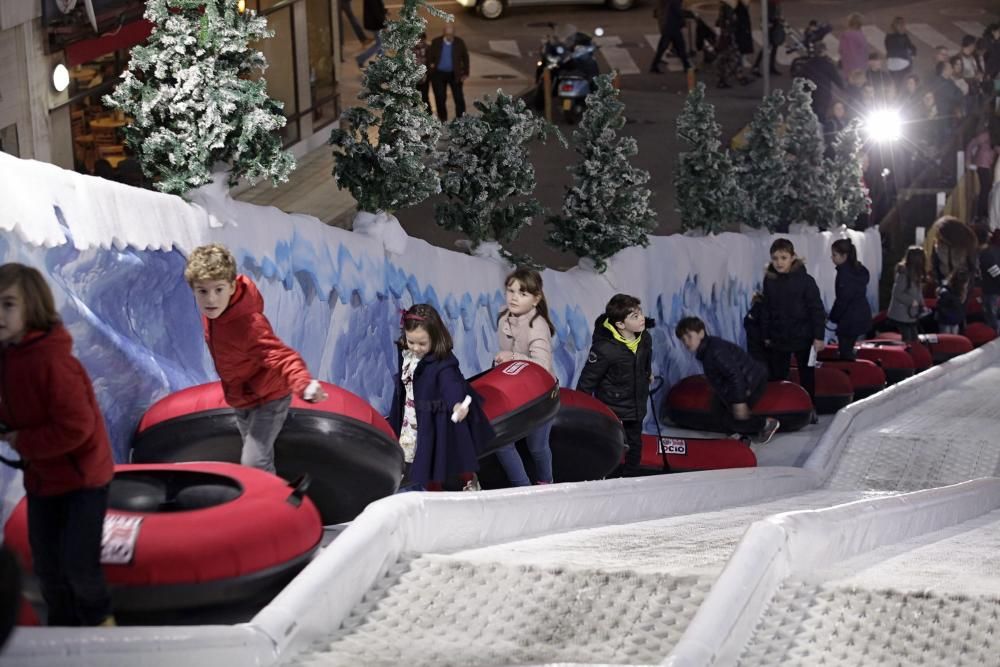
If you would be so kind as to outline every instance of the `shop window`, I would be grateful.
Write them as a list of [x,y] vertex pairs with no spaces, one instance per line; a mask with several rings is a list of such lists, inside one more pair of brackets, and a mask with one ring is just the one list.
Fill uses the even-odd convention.
[[306,0],[308,32],[310,97],[314,129],[327,125],[337,119],[338,113],[333,25],[330,0]]
[[[299,140],[299,111],[298,107],[295,38],[292,17],[292,6],[287,6],[281,9],[267,14],[268,27],[274,33],[273,37],[251,44],[251,48],[261,51],[269,65],[263,76],[267,82],[267,92],[269,96],[284,103],[283,113],[289,120],[281,132],[283,142],[286,146]],[[254,72],[252,78],[260,78],[260,73]]]

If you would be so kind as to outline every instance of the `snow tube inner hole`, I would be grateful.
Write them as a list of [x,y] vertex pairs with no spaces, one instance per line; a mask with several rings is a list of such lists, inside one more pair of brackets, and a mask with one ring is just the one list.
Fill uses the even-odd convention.
[[109,492],[109,509],[132,512],[144,512],[148,513],[186,511],[214,507],[235,500],[244,492],[238,481],[222,475],[191,471],[177,470],[158,472],[119,472],[113,479]]

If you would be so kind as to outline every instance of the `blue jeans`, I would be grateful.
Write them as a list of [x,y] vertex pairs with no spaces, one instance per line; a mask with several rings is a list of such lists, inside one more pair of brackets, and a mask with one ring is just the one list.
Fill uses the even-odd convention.
[[238,428],[243,442],[241,457],[241,465],[257,468],[275,474],[274,451],[275,442],[285,422],[291,401],[291,395],[273,400],[248,409],[234,409]]
[[[552,419],[526,436],[526,443],[535,465],[536,478],[540,482],[553,482],[551,450],[549,446],[549,436],[552,426]],[[527,486],[531,484],[524,467],[523,463],[514,442],[497,450],[496,454],[512,486]]]
[[84,489],[54,496],[27,495],[28,529],[35,574],[38,578],[42,595],[48,608],[47,624],[51,626],[96,626],[111,614],[111,599],[100,562],[104,517],[107,506],[109,486]]
[[382,53],[381,31],[376,33],[375,40],[372,46],[356,56],[356,61],[359,68],[363,67],[367,61],[376,55]]

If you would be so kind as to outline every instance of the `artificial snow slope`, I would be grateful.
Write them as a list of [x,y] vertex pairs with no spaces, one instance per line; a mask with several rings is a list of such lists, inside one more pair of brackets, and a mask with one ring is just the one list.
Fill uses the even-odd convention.
[[[944,502],[951,508],[941,521],[962,524],[956,492],[981,500],[997,490],[929,491],[912,498],[901,494],[1000,474],[1000,449],[989,438],[1000,427],[1000,394],[989,390],[1000,382],[996,344],[971,359],[942,368],[870,402],[867,426],[843,432],[835,454],[819,451],[830,460],[824,484],[816,490],[729,504],[723,508],[634,523],[598,526],[488,545],[400,557],[328,636],[314,637],[308,649],[282,664],[321,667],[352,664],[501,665],[571,662],[590,664],[658,664],[678,646],[706,598],[739,609],[740,591],[733,593],[719,576],[743,569],[768,571],[759,548],[747,559],[744,534],[774,516],[827,520],[830,513],[850,527],[858,516],[898,511],[900,502],[912,504],[904,510],[918,512]],[[998,568],[986,557],[999,538],[990,541],[988,527],[968,531],[951,527],[953,543],[932,547],[938,538],[924,527],[902,544],[928,550],[894,564],[907,595],[856,593],[851,589],[891,579],[875,564],[870,573],[850,558],[843,572],[857,571],[854,577],[825,584],[789,578],[766,609],[749,604],[734,624],[758,628],[744,651],[744,664],[814,664],[818,656],[834,665],[866,663],[853,647],[864,643],[874,657],[880,636],[906,637],[906,623],[936,605],[958,608],[961,596],[1000,588],[1000,578],[984,589],[974,581],[994,577]],[[690,641],[674,664],[732,664],[732,651],[705,651],[693,660]],[[852,617],[859,599],[865,600],[875,627]],[[933,655],[949,652],[952,630],[939,632]],[[922,598],[911,594],[936,585],[956,592]],[[839,417],[842,422],[860,422],[860,407]],[[945,556],[953,550],[969,555],[950,563]],[[746,576],[737,585],[754,589],[753,576]],[[972,574],[941,577],[953,567]],[[985,598],[969,608],[997,606]],[[878,655],[893,656],[883,641]],[[725,622],[713,629],[725,635]]]

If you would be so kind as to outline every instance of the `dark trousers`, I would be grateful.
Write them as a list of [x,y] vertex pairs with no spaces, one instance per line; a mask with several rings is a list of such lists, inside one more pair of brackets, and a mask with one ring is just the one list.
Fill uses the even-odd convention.
[[435,71],[430,76],[430,84],[433,91],[438,118],[442,121],[447,121],[447,88],[450,87],[455,105],[455,117],[461,117],[465,112],[465,104],[462,79],[454,72],[447,72]]
[[[776,58],[779,45],[771,43],[770,48],[770,62],[769,67],[771,73],[780,73],[777,67],[777,63]],[[763,49],[761,49],[758,53],[753,65],[753,69],[757,70],[760,69],[762,59]]]
[[979,192],[978,196],[975,217],[985,220],[989,218],[989,201],[990,193],[993,183],[993,171],[989,168],[977,167],[977,172],[979,179]]
[[[716,393],[712,406],[712,413],[723,426],[723,430],[728,433],[737,433],[743,435],[756,435],[762,431],[766,422],[766,417],[751,414],[749,418],[742,420],[735,418],[732,411],[732,406],[725,401]],[[752,392],[747,401],[748,407],[752,409],[764,394],[768,383],[764,382]]]
[[681,60],[685,71],[691,69],[691,65],[688,58],[687,49],[683,35],[680,29],[673,29],[662,32],[657,47],[652,63],[651,69],[657,68],[664,54],[669,46],[672,46],[676,54]]
[[626,444],[628,448],[625,454],[625,460],[623,470],[624,476],[629,476],[638,471],[641,462],[642,448],[642,419],[637,420],[623,420],[622,423],[625,433]]
[[854,345],[858,337],[859,336],[845,336],[838,333],[838,348],[839,358],[842,360],[852,361],[856,359],[856,354],[854,349]]
[[769,349],[768,354],[768,367],[771,380],[787,380],[789,374],[791,355],[795,355],[801,385],[815,403],[815,368],[808,366],[810,347],[791,352]]
[[27,496],[29,538],[34,568],[48,611],[47,624],[51,626],[96,626],[111,614],[111,600],[100,562],[104,518],[108,499],[108,485],[94,489],[84,489],[55,496]]

